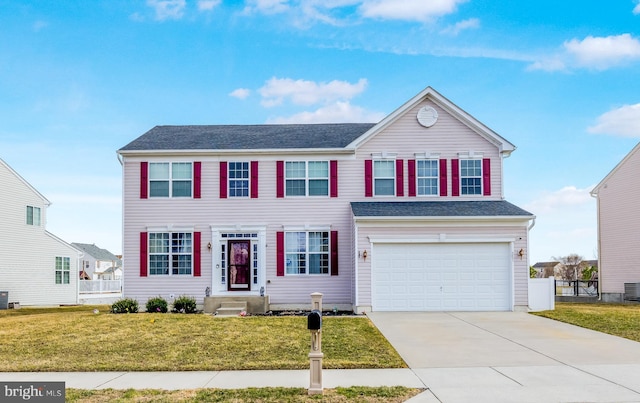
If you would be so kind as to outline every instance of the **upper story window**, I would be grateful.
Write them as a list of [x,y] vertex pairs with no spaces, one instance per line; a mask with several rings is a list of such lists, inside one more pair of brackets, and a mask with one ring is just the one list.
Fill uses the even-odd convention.
[[482,160],[478,159],[460,159],[460,189],[462,195],[482,195]]
[[228,175],[229,197],[249,197],[249,182],[250,174],[248,162],[228,162]]
[[285,232],[286,274],[291,275],[316,274],[329,274],[330,251],[329,250],[330,240],[328,231],[310,231],[308,232],[301,231],[297,232]]
[[375,196],[391,196],[395,195],[395,174],[396,160],[373,160],[373,171],[374,193]]
[[172,163],[149,163],[149,191],[150,197],[192,197],[193,170],[191,162],[174,162]]
[[290,161],[285,163],[285,186],[286,196],[329,196],[329,161]]
[[55,284],[70,284],[70,257],[55,257]]
[[192,275],[193,249],[193,234],[189,232],[152,232],[148,233],[149,275]]
[[26,209],[26,221],[27,225],[40,226],[41,224],[41,210],[39,207],[27,206]]
[[429,159],[425,160],[416,160],[416,168],[417,190],[418,195],[438,195],[439,193],[438,185],[439,181],[439,160],[435,159]]

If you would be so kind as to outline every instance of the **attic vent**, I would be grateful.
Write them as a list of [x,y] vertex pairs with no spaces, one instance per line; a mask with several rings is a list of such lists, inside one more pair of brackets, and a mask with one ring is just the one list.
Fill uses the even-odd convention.
[[417,114],[417,119],[420,124],[425,127],[429,127],[433,126],[436,122],[438,118],[438,113],[434,108],[429,106],[425,106],[420,109]]

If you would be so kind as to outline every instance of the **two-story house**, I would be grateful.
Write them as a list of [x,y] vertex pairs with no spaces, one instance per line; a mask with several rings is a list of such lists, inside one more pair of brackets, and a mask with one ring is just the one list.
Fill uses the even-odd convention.
[[80,277],[87,280],[120,280],[122,273],[121,264],[121,260],[116,256],[107,250],[99,247],[94,244],[79,243],[73,242],[71,245],[84,252],[81,264]]
[[2,189],[0,193],[0,290],[8,292],[8,302],[17,302],[22,306],[35,306],[69,304],[78,303],[78,263],[81,252],[46,230],[46,214],[50,202],[5,162],[0,158],[0,182]]
[[377,124],[310,124],[194,126],[157,126],[117,151],[123,165],[124,263],[124,294],[143,303],[152,296],[192,295],[202,304],[206,294],[215,297],[265,296],[271,309],[308,308],[312,292],[322,292],[325,308],[352,309],[359,313],[369,311],[418,311],[515,310],[527,308],[528,254],[528,231],[535,216],[504,200],[503,161],[516,147],[432,89],[428,87]]

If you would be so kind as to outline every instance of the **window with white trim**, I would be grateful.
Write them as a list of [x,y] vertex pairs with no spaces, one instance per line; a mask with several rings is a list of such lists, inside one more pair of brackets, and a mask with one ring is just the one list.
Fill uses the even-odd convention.
[[193,175],[193,168],[191,162],[173,162],[171,163],[149,163],[149,193],[150,197],[192,197]]
[[249,197],[249,162],[228,162],[228,175],[229,197]]
[[286,275],[325,274],[329,274],[330,248],[330,240],[328,231],[294,231],[290,232],[285,232]]
[[286,196],[329,196],[329,161],[289,161],[285,163],[285,188]]
[[55,284],[70,284],[70,272],[71,274],[70,265],[70,257],[55,257]]
[[373,170],[374,192],[374,196],[391,196],[395,195],[395,168],[396,164],[395,160],[375,160],[373,163]]
[[478,195],[482,194],[482,160],[478,159],[460,159],[460,187],[462,195]]
[[149,265],[149,275],[191,275],[193,270],[193,234],[190,232],[150,232],[148,236]]
[[427,159],[425,160],[417,160],[416,163],[417,195],[439,195],[439,160],[435,159]]
[[41,224],[41,210],[39,207],[27,206],[26,209],[26,221],[27,225],[40,226]]

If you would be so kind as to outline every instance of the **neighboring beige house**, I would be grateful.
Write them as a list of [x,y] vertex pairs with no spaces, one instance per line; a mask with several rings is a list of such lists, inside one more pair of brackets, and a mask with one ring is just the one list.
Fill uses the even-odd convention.
[[79,243],[73,242],[72,245],[78,249],[82,250],[84,253],[80,267],[80,278],[87,280],[119,280],[122,276],[121,261],[118,257],[107,250],[99,247],[94,244]]
[[32,306],[74,304],[78,302],[78,263],[81,252],[46,230],[46,220],[47,208],[51,203],[6,163],[0,159],[0,224],[0,291],[8,291],[8,302],[17,302],[22,306]]
[[236,299],[265,296],[270,309],[307,308],[312,292],[323,292],[323,303],[326,308],[351,309],[358,313],[370,311],[503,311],[528,309],[528,234],[535,216],[504,200],[503,161],[516,147],[428,86],[379,123],[194,126],[157,126],[117,151],[123,166],[123,226],[124,296],[137,299],[143,305],[149,297],[191,295],[202,305],[205,296]]
[[640,283],[640,207],[637,202],[640,195],[640,144],[637,144],[592,191],[591,195],[597,199],[599,287],[603,301],[619,302],[625,299],[625,283]]

